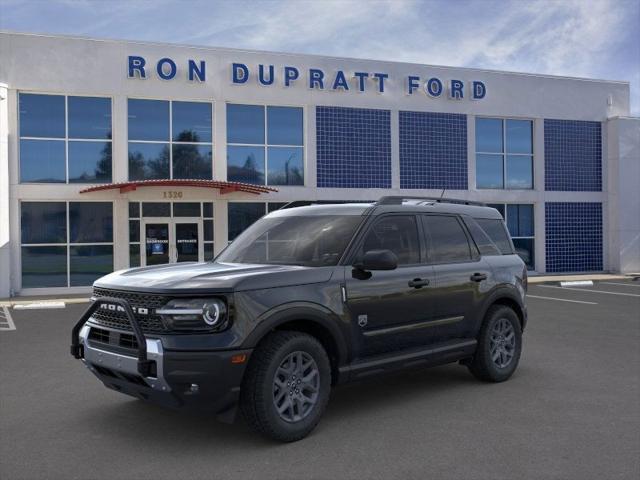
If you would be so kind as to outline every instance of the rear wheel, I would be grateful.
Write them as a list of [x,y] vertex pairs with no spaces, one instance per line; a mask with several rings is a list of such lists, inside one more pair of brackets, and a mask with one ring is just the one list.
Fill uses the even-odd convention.
[[242,387],[240,404],[243,415],[253,429],[273,439],[288,442],[299,440],[309,434],[319,422],[328,402],[331,385],[331,372],[329,359],[326,352],[317,339],[305,333],[290,331],[276,331],[263,340],[253,353]]
[[487,313],[478,338],[478,345],[474,357],[468,366],[472,374],[479,379],[486,381],[499,382],[507,380],[515,371],[519,362],[522,346],[522,333],[518,316],[512,309],[506,306],[498,305],[490,308]]

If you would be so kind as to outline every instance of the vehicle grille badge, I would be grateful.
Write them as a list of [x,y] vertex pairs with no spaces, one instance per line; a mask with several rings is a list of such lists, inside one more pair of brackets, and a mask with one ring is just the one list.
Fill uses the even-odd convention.
[[360,327],[364,327],[367,325],[368,321],[368,316],[366,315],[359,315],[358,318],[358,324]]

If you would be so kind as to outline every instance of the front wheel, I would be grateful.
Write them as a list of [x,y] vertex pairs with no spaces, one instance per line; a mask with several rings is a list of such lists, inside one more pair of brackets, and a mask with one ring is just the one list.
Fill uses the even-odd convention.
[[487,313],[478,338],[478,343],[476,352],[468,367],[472,374],[478,379],[493,382],[502,382],[511,377],[518,365],[522,348],[522,333],[519,319],[516,313],[510,308],[506,306],[498,305],[490,308]]

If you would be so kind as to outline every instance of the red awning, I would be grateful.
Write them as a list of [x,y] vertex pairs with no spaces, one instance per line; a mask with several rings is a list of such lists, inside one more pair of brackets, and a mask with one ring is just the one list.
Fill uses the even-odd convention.
[[236,192],[252,193],[258,195],[262,193],[277,192],[278,190],[271,187],[235,182],[229,182],[213,180],[191,179],[176,179],[174,180],[145,180],[96,185],[81,190],[80,193],[87,193],[107,190],[118,189],[123,193],[134,191],[138,188],[145,187],[187,187],[214,188],[219,190],[221,194]]

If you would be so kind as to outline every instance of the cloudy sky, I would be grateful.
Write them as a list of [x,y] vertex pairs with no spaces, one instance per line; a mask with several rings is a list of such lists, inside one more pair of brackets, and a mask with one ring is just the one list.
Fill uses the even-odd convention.
[[237,0],[0,0],[0,29],[4,30],[142,40],[390,60],[631,81],[632,114],[640,116],[640,0],[364,0],[360,1],[338,0],[253,1]]

